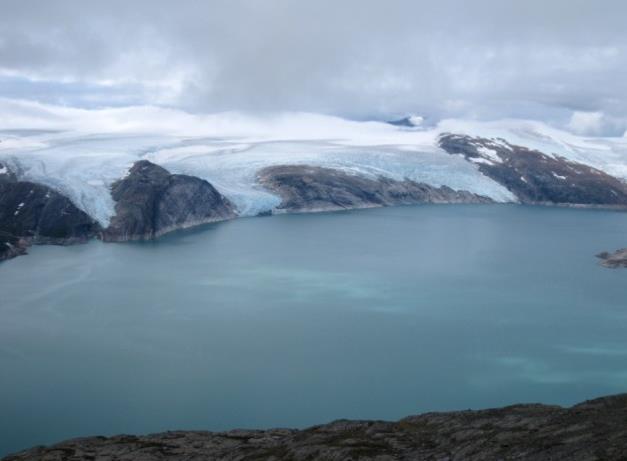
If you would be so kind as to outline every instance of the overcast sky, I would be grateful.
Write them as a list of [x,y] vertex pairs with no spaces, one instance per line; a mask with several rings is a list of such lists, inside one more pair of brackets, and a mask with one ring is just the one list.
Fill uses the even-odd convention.
[[152,104],[203,112],[231,110],[262,111],[312,111],[357,118],[386,118],[414,112],[435,120],[447,117],[497,118],[524,117],[550,121],[586,134],[622,134],[627,127],[627,0],[458,0],[384,0],[247,0],[126,0],[122,1],[54,0],[2,0],[0,19],[0,97],[85,107],[98,107]]

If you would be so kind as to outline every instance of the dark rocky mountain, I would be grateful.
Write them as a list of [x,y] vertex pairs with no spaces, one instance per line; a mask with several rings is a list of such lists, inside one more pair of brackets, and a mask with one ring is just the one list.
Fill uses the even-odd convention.
[[424,203],[490,203],[491,199],[464,191],[456,191],[446,186],[436,187],[408,180],[398,181],[383,177],[372,179],[335,169],[304,165],[283,165],[268,167],[258,172],[259,183],[282,198],[282,202],[277,209],[281,211],[296,212],[338,210]]
[[439,139],[439,146],[450,154],[459,154],[476,164],[481,172],[504,186],[517,196],[522,203],[531,204],[582,205],[616,207],[627,207],[627,185],[618,179],[592,167],[570,161],[561,157],[548,155],[539,151],[513,145],[502,139],[491,139],[452,134],[444,134]]
[[208,182],[195,177],[171,174],[166,170],[147,161],[139,161],[131,169],[128,176],[116,182],[112,188],[112,195],[116,203],[116,213],[107,229],[102,230],[98,223],[77,207],[66,197],[44,185],[18,180],[16,174],[6,165],[0,163],[0,261],[26,253],[27,246],[31,244],[65,244],[80,243],[97,236],[109,241],[120,241],[155,238],[167,232],[199,224],[233,218],[236,214],[233,206]]
[[103,241],[119,241],[152,239],[171,231],[196,225],[234,218],[236,214],[234,206],[208,182],[199,178],[185,175],[171,174],[165,169],[146,160],[135,162],[127,176],[112,185],[112,196],[116,203],[115,209],[116,214],[111,220],[110,225],[103,231]]
[[601,260],[601,265],[610,268],[627,268],[627,248],[626,248],[615,251],[615,253],[603,252],[596,256]]
[[0,164],[0,168],[3,172],[0,176],[0,260],[24,254],[28,245],[33,244],[68,244],[84,242],[98,233],[99,225],[90,217],[76,206],[66,197],[46,186],[26,181],[19,181],[16,176],[7,165]]
[[67,441],[48,447],[39,447],[6,457],[3,461],[63,461],[92,459],[101,461],[214,460],[379,460],[457,460],[476,461],[480,460],[607,461],[627,459],[627,393],[589,401],[567,408],[537,404],[517,405],[496,409],[425,414],[406,418],[396,422],[342,420],[305,429],[238,430],[218,433],[206,432],[170,432],[145,436],[91,437]]
[[418,116],[407,116],[402,118],[394,120],[388,121],[388,124],[400,127],[411,128],[415,128],[420,126],[423,122],[423,118]]
[[386,122],[391,125],[403,127],[414,127],[414,126],[413,122],[412,124],[409,117],[405,117],[403,118]]

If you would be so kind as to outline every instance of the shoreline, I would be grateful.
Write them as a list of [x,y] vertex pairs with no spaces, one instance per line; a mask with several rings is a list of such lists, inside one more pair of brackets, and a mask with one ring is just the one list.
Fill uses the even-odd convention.
[[[63,241],[59,240],[53,240],[34,242],[30,239],[23,239],[27,244],[15,249],[20,251],[9,257],[0,260],[0,264],[7,262],[19,256],[29,256],[28,248],[36,246],[69,246],[86,244],[96,240],[106,244],[116,244],[150,242],[157,242],[165,237],[171,236],[179,232],[194,231],[201,231],[206,226],[244,219],[267,218],[275,216],[301,215],[337,213],[387,208],[424,206],[500,206],[549,209],[554,208],[564,210],[614,212],[620,213],[626,211],[626,207],[595,205],[538,203],[534,204],[514,202],[492,202],[490,203],[422,203],[387,205],[377,205],[357,206],[349,208],[331,207],[295,210],[277,209],[255,215],[239,215],[228,218],[216,218],[189,223],[179,226],[172,226],[158,233],[152,239],[148,236],[117,240],[106,240],[100,233],[90,238],[71,238]],[[620,263],[612,265],[613,261],[608,261],[612,256],[621,254],[625,251],[621,249],[614,251],[606,251],[593,255],[602,260],[598,263],[603,267],[614,268],[627,267],[627,256],[625,256],[625,266]]]

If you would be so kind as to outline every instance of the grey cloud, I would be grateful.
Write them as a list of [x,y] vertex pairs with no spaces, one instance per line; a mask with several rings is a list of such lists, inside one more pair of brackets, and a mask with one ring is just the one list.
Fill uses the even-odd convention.
[[[566,124],[574,111],[604,112],[619,130],[627,115],[627,2],[616,0],[411,1],[355,0],[334,1],[250,0],[179,1],[151,0],[95,2],[60,0],[49,2],[29,0],[4,0],[0,24],[0,70],[15,79],[48,81],[52,93],[65,98],[61,81],[95,94],[81,99],[105,105],[117,87],[124,96],[130,88],[143,87],[137,93],[144,103],[166,104],[201,111],[240,110],[297,110],[327,112],[359,118],[384,117],[419,111],[433,118],[456,116],[550,118]],[[1,96],[12,97],[12,89],[3,85]],[[92,90],[106,84],[107,91]]]

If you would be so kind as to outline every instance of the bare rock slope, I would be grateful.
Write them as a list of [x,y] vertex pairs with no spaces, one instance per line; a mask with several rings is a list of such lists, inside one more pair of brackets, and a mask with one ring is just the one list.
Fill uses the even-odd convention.
[[25,253],[28,245],[35,244],[69,244],[83,242],[96,235],[100,228],[96,221],[79,209],[66,197],[46,186],[26,181],[19,181],[9,167],[0,163],[0,169],[4,172],[0,176],[0,260],[11,258]]
[[149,240],[174,230],[201,224],[234,218],[236,214],[233,205],[208,182],[199,178],[185,175],[171,174],[165,169],[146,160],[135,162],[127,176],[112,185],[112,196],[116,203],[115,209],[116,213],[103,233],[103,240],[108,241]]
[[577,205],[622,208],[627,208],[627,185],[622,181],[598,169],[568,160],[562,157],[551,155],[524,147],[513,145],[502,139],[490,139],[449,133],[441,136],[439,140],[440,147],[450,154],[461,154],[468,160],[476,164],[481,172],[507,188],[524,204]]
[[436,187],[408,180],[398,181],[383,177],[373,179],[335,169],[305,165],[281,165],[264,168],[258,174],[259,183],[282,198],[282,202],[276,210],[290,212],[323,211],[403,205],[423,203],[490,203],[491,199],[464,191],[456,191],[446,186]]
[[135,460],[149,461],[164,460],[383,460],[538,460],[607,461],[627,459],[627,393],[585,402],[568,408],[535,404],[513,406],[497,409],[425,414],[406,418],[396,422],[343,420],[306,429],[239,430],[219,433],[205,432],[170,432],[145,436],[94,437],[72,440],[48,447],[39,447],[6,457],[4,461]]

